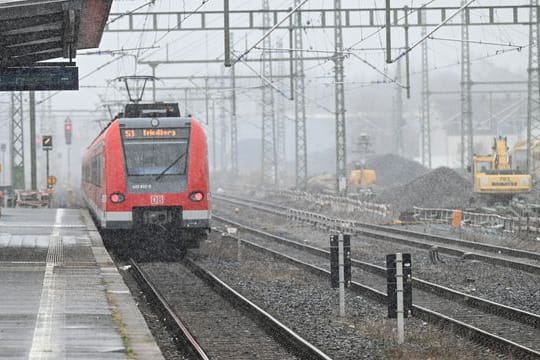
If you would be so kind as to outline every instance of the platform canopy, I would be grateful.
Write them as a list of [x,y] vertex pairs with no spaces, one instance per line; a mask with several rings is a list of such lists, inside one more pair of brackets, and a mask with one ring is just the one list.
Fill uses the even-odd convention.
[[112,0],[0,0],[0,68],[31,66],[40,61],[58,58],[66,58],[72,60],[76,55],[77,49],[95,48],[99,45],[110,9]]

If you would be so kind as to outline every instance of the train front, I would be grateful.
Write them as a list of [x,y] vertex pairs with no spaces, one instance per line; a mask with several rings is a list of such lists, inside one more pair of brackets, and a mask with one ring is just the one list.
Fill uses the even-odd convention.
[[[110,202],[109,209],[125,214],[126,225],[136,229],[161,229],[173,232],[181,230],[202,238],[209,227],[210,218],[207,149],[205,133],[200,124],[189,117],[181,117],[176,104],[131,104],[126,107],[125,115],[118,120],[123,162],[123,176],[115,176],[121,169],[112,169],[109,185],[116,183],[117,187],[126,191],[112,192],[109,197]],[[117,165],[109,163],[108,167]],[[114,187],[107,186],[110,190]]]

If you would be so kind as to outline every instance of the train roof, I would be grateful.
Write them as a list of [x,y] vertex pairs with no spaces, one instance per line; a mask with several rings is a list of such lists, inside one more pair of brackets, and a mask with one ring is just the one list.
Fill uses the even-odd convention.
[[[124,113],[120,113],[111,120],[90,143],[87,148],[90,148],[101,135],[116,121],[120,119],[127,119],[132,118],[136,119],[145,118],[181,118],[179,107],[177,103],[167,103],[157,102],[159,103],[130,104],[126,104]],[[189,114],[185,119],[192,121],[194,119]]]

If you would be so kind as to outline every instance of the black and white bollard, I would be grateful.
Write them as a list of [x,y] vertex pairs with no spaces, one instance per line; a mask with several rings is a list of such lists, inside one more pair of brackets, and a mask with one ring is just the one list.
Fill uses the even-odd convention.
[[411,258],[410,254],[404,254],[399,253],[386,255],[387,273],[387,287],[388,309],[388,318],[397,318],[397,336],[398,344],[404,343],[404,318],[408,317],[412,315],[412,285]]
[[339,288],[339,312],[341,317],[345,317],[345,287],[350,287],[351,281],[351,262],[350,239],[350,235],[339,234],[339,235],[330,235],[330,251],[331,273],[331,288]]

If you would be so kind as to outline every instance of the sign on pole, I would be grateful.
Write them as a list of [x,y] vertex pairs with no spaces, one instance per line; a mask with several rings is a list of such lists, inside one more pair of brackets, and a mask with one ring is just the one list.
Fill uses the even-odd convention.
[[42,136],[42,149],[45,150],[52,150],[53,142],[53,137],[50,135],[46,135]]
[[47,181],[49,186],[51,187],[55,185],[57,181],[57,178],[55,176],[51,175],[50,177],[49,175]]

